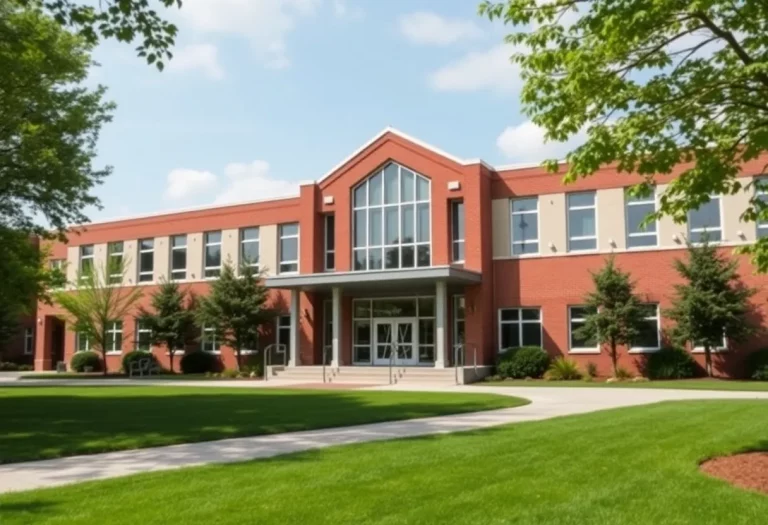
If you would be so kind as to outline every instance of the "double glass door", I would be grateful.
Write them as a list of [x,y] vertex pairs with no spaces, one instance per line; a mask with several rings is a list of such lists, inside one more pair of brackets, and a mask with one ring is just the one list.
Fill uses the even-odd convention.
[[391,358],[396,365],[418,365],[418,353],[416,349],[416,339],[415,334],[417,323],[415,318],[388,318],[374,320],[374,345],[375,349],[373,363],[375,365],[389,365]]

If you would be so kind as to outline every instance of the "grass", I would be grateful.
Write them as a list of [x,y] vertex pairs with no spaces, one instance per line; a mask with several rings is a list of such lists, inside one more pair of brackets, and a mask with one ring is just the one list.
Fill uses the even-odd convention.
[[121,373],[110,373],[106,375],[100,372],[90,373],[65,372],[59,373],[31,373],[20,376],[20,380],[39,379],[48,380],[79,379],[121,379],[125,380],[132,379],[173,380],[211,380],[220,378],[209,377],[204,374],[154,374],[150,376],[138,377],[131,378],[125,374]]
[[362,391],[298,390],[141,386],[15,387],[0,388],[0,463],[4,463],[228,438],[232,437],[268,434],[486,410],[521,405],[528,401],[506,396],[492,395]]
[[518,380],[509,379],[498,381],[484,381],[473,384],[481,386],[539,387],[574,387],[597,388],[640,388],[663,389],[704,390],[727,391],[768,391],[768,381],[732,380],[710,379],[664,380],[637,382],[626,381],[622,382],[607,383],[603,380],[587,381],[549,381],[541,379],[529,380]]
[[150,474],[9,495],[0,498],[3,525],[54,523],[116,525],[179,523],[190,524],[302,523],[307,525],[331,523],[380,524],[428,523],[475,524],[578,524],[645,525],[651,523],[706,525],[763,523],[768,512],[768,496],[742,490],[701,474],[696,467],[702,459],[747,448],[768,448],[768,403],[759,401],[695,401],[658,404],[515,425],[475,432],[333,448],[238,464],[211,466]]

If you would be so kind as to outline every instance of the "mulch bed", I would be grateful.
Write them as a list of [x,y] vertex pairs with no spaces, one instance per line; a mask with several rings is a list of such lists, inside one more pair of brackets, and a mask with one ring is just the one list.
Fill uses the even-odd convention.
[[700,467],[702,471],[710,475],[724,480],[738,487],[762,492],[768,495],[768,452],[752,452],[729,456],[716,458],[703,462]]

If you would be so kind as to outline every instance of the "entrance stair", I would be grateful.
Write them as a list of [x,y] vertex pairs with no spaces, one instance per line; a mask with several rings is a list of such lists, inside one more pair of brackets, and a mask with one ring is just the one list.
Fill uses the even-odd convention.
[[413,384],[450,385],[456,384],[456,371],[452,368],[443,368],[443,369],[407,366],[393,366],[390,373],[390,366],[357,366],[325,367],[325,382],[323,378],[323,366],[298,366],[296,367],[270,367],[270,378],[310,383],[355,384],[375,385],[386,384]]

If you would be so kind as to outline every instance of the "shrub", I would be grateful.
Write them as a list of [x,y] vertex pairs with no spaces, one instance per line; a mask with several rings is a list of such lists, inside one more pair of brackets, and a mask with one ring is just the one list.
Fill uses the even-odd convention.
[[260,351],[259,353],[254,353],[247,356],[244,363],[241,368],[241,372],[245,373],[246,377],[253,373],[255,377],[263,377],[263,356]]
[[645,365],[644,374],[650,379],[656,380],[677,379],[684,379],[693,377],[696,373],[696,364],[692,356],[684,349],[677,347],[667,347],[648,355]]
[[15,363],[11,362],[0,362],[0,371],[18,371],[20,366]]
[[132,363],[148,358],[152,361],[150,366],[155,370],[161,368],[157,359],[151,352],[145,351],[132,351],[125,355],[122,360],[122,368],[124,373],[128,375]]
[[214,355],[203,351],[194,351],[184,355],[181,360],[180,364],[181,370],[183,374],[204,374],[208,372],[215,372],[218,367],[217,359]]
[[539,347],[522,347],[511,349],[500,355],[497,367],[498,374],[505,378],[512,378],[521,379],[526,377],[539,378],[543,375],[550,363],[550,358],[546,351]]
[[596,378],[598,375],[598,369],[597,364],[591,361],[587,363],[586,368],[586,374],[587,378],[592,379]]
[[85,351],[81,352],[78,352],[74,354],[70,362],[70,368],[76,372],[84,372],[89,366],[92,371],[100,371],[102,367],[102,363],[100,355],[98,353],[91,351]]
[[577,363],[573,360],[562,357],[558,357],[550,365],[545,375],[545,379],[550,380],[577,380],[582,378],[582,374],[579,369]]
[[622,367],[618,367],[615,374],[615,379],[622,381],[631,379],[634,377],[633,376],[626,368]]
[[235,369],[231,369],[227,368],[227,369],[223,370],[221,374],[222,379],[223,378],[232,379],[240,377],[240,373],[239,371]]
[[768,381],[768,348],[765,348],[752,353],[748,357],[746,363],[746,368],[749,378],[764,381]]
[[20,364],[22,365],[18,365],[18,371],[23,372],[30,371],[34,371],[34,366],[29,364]]

